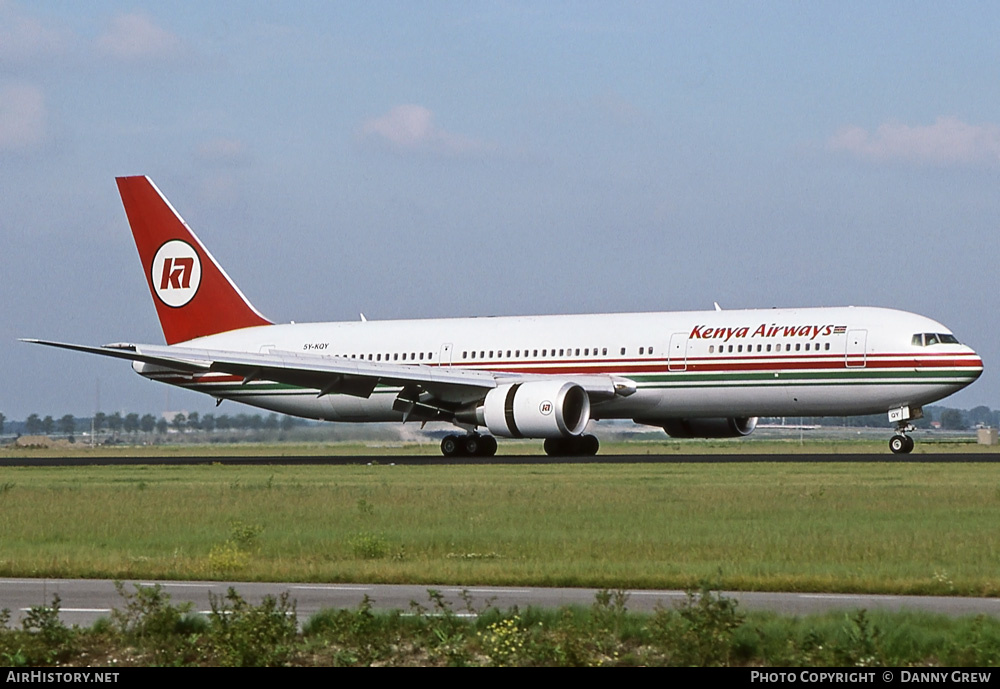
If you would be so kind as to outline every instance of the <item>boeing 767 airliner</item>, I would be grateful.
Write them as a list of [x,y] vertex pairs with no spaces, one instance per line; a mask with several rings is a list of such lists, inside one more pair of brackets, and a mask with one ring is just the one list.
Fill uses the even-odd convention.
[[31,342],[130,360],[136,373],[151,379],[285,414],[332,421],[372,422],[443,421],[463,430],[442,439],[444,455],[489,456],[497,451],[496,437],[542,439],[548,455],[596,454],[599,441],[585,432],[591,420],[620,419],[661,427],[673,437],[736,437],[751,434],[759,416],[834,416],[885,413],[897,430],[888,444],[895,454],[913,450],[911,421],[922,416],[922,406],[948,396],[975,381],[983,371],[981,358],[940,323],[916,314],[889,309],[861,307],[713,311],[274,324],[256,310],[150,179],[141,176],[116,179],[167,345],[111,344],[99,347],[38,340]]

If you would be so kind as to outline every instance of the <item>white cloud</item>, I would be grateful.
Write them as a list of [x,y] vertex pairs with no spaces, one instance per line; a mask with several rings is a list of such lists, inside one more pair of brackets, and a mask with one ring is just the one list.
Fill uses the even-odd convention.
[[443,130],[434,123],[434,113],[427,108],[417,105],[398,105],[382,116],[368,120],[362,125],[362,135],[365,139],[376,141],[394,150],[402,152],[428,152],[449,155],[473,155],[489,151],[493,147],[483,142]]
[[158,26],[145,14],[119,14],[112,19],[107,31],[97,39],[97,47],[100,52],[120,60],[173,59],[183,55],[183,43],[177,36]]
[[34,85],[21,83],[0,86],[0,152],[18,152],[27,150],[43,142],[45,137],[47,116],[42,90]]
[[196,154],[198,160],[206,164],[224,167],[240,167],[249,163],[249,156],[246,145],[242,140],[224,138],[217,138],[203,142],[197,147]]
[[845,127],[827,141],[828,148],[835,151],[842,151],[864,159],[876,161],[899,161],[936,164],[967,164],[1000,163],[1000,126],[994,124],[972,125],[964,122],[955,117],[940,117],[932,125],[912,126],[894,122],[881,125],[873,134],[860,127]]
[[37,19],[23,14],[13,4],[0,2],[0,62],[34,64],[39,60],[65,53],[75,41],[73,34],[67,30],[47,26]]

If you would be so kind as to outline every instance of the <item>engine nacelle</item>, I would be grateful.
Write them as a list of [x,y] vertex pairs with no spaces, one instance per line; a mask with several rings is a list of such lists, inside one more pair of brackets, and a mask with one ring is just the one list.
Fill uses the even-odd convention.
[[481,407],[477,410],[480,421],[495,435],[504,437],[553,438],[577,436],[583,433],[590,419],[590,402],[588,394],[580,385],[567,381],[535,381],[523,383],[506,384],[489,391]]
[[668,435],[675,438],[728,438],[746,436],[753,432],[757,423],[757,417],[744,417],[740,418],[707,418],[685,419],[672,419],[660,423]]

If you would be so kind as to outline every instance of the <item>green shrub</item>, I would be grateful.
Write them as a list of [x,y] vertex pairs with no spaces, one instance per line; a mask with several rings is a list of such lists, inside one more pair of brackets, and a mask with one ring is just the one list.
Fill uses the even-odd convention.
[[297,619],[294,601],[290,600],[287,591],[279,597],[265,596],[259,606],[255,606],[245,601],[231,586],[225,596],[210,595],[211,611],[209,622],[208,640],[218,661],[225,666],[250,666],[257,667],[286,665],[295,653],[297,637]]

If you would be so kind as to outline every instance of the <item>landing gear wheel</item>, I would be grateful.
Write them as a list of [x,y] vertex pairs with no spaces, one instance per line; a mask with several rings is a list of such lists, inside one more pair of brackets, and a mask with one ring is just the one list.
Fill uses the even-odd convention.
[[890,450],[895,454],[908,454],[914,449],[914,440],[909,436],[898,434],[892,437],[889,442]]
[[473,457],[487,457],[495,455],[498,446],[496,440],[493,436],[473,434],[462,436],[448,435],[441,442],[441,452],[446,457],[456,457],[460,456]]
[[498,444],[496,438],[492,436],[487,435],[480,437],[480,443],[479,456],[487,457],[491,457],[495,455],[498,448]]
[[597,437],[592,435],[585,435],[565,438],[549,438],[544,441],[543,448],[547,455],[552,456],[591,456],[596,455],[599,449],[599,441]]
[[447,435],[441,442],[441,452],[446,457],[452,457],[458,454],[460,448],[458,436],[453,435]]
[[544,440],[543,448],[546,455],[554,457],[566,454],[565,449],[565,442],[563,438],[548,438]]

